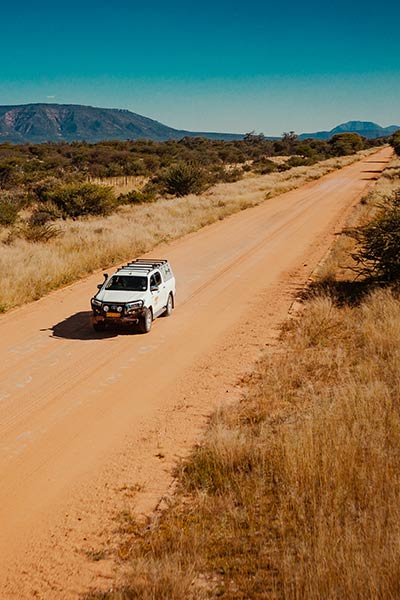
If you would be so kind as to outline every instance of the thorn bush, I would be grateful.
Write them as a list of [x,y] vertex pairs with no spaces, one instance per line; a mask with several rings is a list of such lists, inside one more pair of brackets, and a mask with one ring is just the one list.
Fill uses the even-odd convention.
[[194,194],[199,193],[204,190],[206,184],[204,172],[203,170],[192,163],[180,163],[175,166],[170,167],[160,178],[161,186],[164,192],[180,197],[193,193]]
[[357,241],[359,245],[357,252],[352,255],[357,264],[356,270],[361,274],[387,281],[393,281],[400,278],[400,188],[381,205],[378,215],[369,223],[361,227],[350,230],[346,232]]

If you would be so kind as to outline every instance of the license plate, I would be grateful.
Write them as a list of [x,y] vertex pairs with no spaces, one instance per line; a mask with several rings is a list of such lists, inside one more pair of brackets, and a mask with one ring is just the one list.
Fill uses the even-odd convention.
[[106,317],[111,318],[117,318],[121,317],[121,313],[115,312],[107,312],[106,315]]

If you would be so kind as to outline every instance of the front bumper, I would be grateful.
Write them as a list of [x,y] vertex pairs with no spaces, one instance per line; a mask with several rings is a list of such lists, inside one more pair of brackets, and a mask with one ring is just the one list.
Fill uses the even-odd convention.
[[142,308],[126,314],[127,313],[122,313],[118,316],[108,316],[108,314],[101,311],[93,311],[91,318],[91,323],[94,324],[100,323],[121,324],[135,324],[139,321],[146,309]]

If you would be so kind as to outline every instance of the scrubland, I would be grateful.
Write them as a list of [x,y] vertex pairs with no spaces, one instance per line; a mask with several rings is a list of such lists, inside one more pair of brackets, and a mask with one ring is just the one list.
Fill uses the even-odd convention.
[[52,290],[61,287],[95,271],[135,257],[162,242],[170,241],[241,210],[260,203],[266,199],[296,188],[306,183],[353,162],[375,151],[371,148],[353,155],[330,159],[311,166],[294,167],[286,171],[248,177],[234,183],[217,184],[202,194],[178,198],[160,199],[155,202],[137,205],[121,206],[111,215],[104,217],[88,217],[78,220],[57,221],[55,226],[59,234],[45,243],[41,242],[34,243],[18,237],[7,243],[9,232],[6,227],[1,230],[0,237],[2,244],[0,255],[0,310],[4,311],[17,305],[37,299]]
[[[129,519],[131,534],[119,551],[129,571],[122,589],[106,594],[89,596],[111,600],[148,599],[180,600],[209,598],[250,599],[392,599],[400,597],[400,301],[398,287],[355,279],[351,255],[357,250],[354,239],[340,235],[327,261],[303,300],[303,309],[289,320],[278,345],[261,359],[239,403],[215,413],[203,442],[177,470],[178,492],[165,512],[146,526],[137,525],[133,514]],[[352,215],[350,226],[366,222],[375,214],[383,197],[400,187],[400,160],[396,160]]]

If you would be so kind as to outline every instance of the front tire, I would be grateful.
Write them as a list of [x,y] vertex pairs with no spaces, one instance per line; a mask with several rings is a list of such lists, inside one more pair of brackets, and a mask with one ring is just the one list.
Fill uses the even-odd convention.
[[167,317],[171,315],[173,308],[173,301],[172,294],[169,294],[166,307],[164,314],[165,317]]
[[140,318],[139,323],[139,331],[144,334],[150,332],[152,325],[153,318],[151,309],[147,308],[142,317]]

